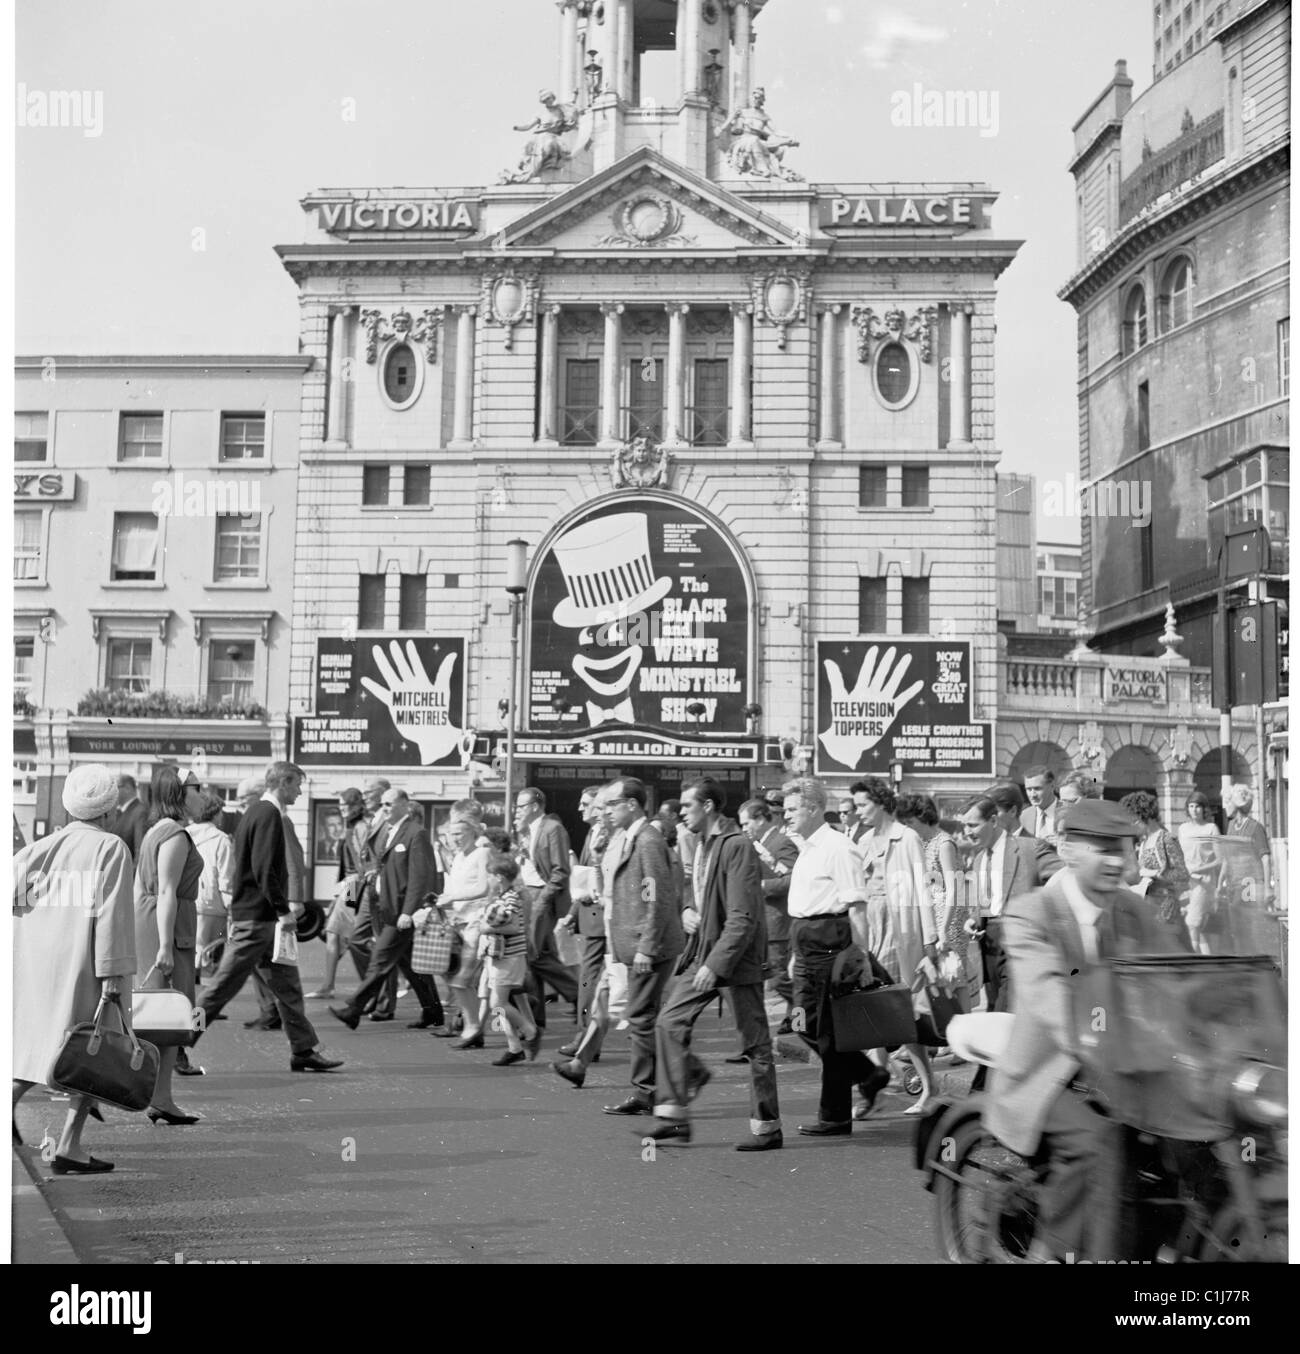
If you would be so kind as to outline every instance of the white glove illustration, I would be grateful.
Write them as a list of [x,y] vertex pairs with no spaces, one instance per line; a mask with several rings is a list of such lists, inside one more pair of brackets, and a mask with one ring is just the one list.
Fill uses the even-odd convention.
[[831,692],[831,727],[818,737],[831,759],[853,770],[862,754],[875,746],[885,735],[903,709],[925,686],[920,679],[899,694],[899,688],[912,661],[912,654],[905,654],[895,669],[896,648],[889,647],[877,665],[879,646],[873,645],[867,651],[854,690],[847,692],[838,663],[831,660],[823,661]]
[[372,652],[375,663],[387,686],[382,686],[369,677],[361,677],[361,684],[387,706],[395,728],[402,739],[418,746],[422,764],[430,765],[460,746],[463,731],[451,722],[450,688],[452,671],[457,657],[455,652],[448,654],[440,664],[436,677],[431,683],[421,661],[414,641],[407,640],[404,654],[400,640],[390,642],[391,662],[381,645],[374,645]]

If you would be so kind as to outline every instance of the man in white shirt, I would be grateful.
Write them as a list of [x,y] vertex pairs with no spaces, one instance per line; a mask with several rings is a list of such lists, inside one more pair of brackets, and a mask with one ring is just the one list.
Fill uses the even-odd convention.
[[515,832],[520,851],[522,892],[528,904],[529,920],[528,990],[538,1030],[546,1029],[545,988],[548,984],[565,1000],[573,1004],[576,1018],[579,999],[577,974],[560,959],[554,933],[559,918],[568,914],[572,903],[569,886],[571,850],[567,832],[557,817],[547,815],[544,792],[529,786],[516,795],[514,810]]
[[1030,805],[1021,814],[1021,825],[1029,835],[1039,838],[1052,837],[1056,830],[1055,774],[1046,766],[1034,766],[1026,773],[1025,790]]
[[[482,913],[487,901],[489,888],[487,867],[490,851],[486,844],[479,844],[482,821],[454,811],[446,831],[456,853],[446,877],[444,892],[437,900],[437,905],[462,940],[459,967],[450,980],[450,988],[461,1010],[463,1024],[461,1036],[451,1047],[461,1049],[484,1048],[482,1006],[478,991],[482,965],[477,953]],[[434,1035],[446,1037],[450,1030],[435,1030]]]
[[836,1052],[828,988],[836,955],[853,943],[849,906],[867,901],[862,861],[847,835],[825,822],[827,797],[824,785],[805,777],[785,785],[784,813],[786,833],[800,851],[791,873],[788,900],[793,955],[793,1026],[807,1044],[818,1052],[821,1062],[821,1090],[818,1121],[798,1128],[805,1136],[849,1136],[852,1131],[852,1089],[855,1082],[869,1107],[889,1081],[889,1073],[878,1067],[862,1052]]

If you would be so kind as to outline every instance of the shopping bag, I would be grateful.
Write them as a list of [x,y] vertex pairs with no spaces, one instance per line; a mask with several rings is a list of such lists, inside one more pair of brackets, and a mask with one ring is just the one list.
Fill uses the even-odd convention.
[[[154,988],[140,986],[135,988],[132,998],[132,1026],[138,1037],[159,1047],[188,1046],[194,1043],[200,1027],[201,1015],[185,994],[170,987]],[[155,966],[145,974],[145,985],[156,970]]]
[[445,976],[454,970],[453,959],[461,944],[461,937],[435,911],[415,933],[411,961],[412,970],[417,973],[436,976]]
[[277,924],[271,963],[287,966],[297,966],[299,961],[298,938],[296,931]]
[[[140,1040],[124,1021],[119,996],[102,996],[93,1021],[80,1023],[69,1030],[51,1068],[47,1083],[53,1088],[74,1095],[85,1095],[127,1111],[137,1112],[147,1108],[153,1096],[159,1069],[159,1050],[151,1043]],[[105,1017],[110,1006],[116,1008],[120,1030],[107,1029]]]

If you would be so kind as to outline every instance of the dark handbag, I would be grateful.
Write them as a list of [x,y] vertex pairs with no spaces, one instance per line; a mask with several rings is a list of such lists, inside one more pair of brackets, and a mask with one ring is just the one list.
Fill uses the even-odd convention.
[[832,969],[830,984],[831,1021],[836,1051],[842,1053],[882,1047],[890,1048],[919,1042],[910,988],[887,980],[891,977],[876,959],[856,946],[849,946],[837,956]]
[[[153,1044],[139,1040],[123,1019],[119,995],[101,996],[93,1023],[82,1022],[70,1029],[51,1068],[48,1083],[51,1087],[75,1095],[87,1096],[127,1111],[139,1112],[149,1105],[155,1090],[159,1067],[159,1051]],[[117,1031],[105,1028],[104,1019],[110,1005],[116,1007],[121,1028]]]
[[929,1011],[917,1011],[915,1015],[917,1042],[928,1047],[942,1047],[946,1042],[946,1030],[952,1017],[963,1013],[961,1005],[950,989],[940,982],[927,980],[923,967],[919,966],[911,988],[914,994],[924,992]]

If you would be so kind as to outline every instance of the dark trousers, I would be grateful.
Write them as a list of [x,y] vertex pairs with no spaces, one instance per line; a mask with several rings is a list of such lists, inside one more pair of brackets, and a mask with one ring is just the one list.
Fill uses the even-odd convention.
[[[353,933],[349,940],[349,951],[363,983],[368,975],[377,931],[376,921],[372,916],[370,895],[368,891],[360,905]],[[368,1005],[373,1007],[376,1013],[391,1016],[396,1012],[397,969],[390,966],[385,982],[368,997]]]
[[878,1067],[862,1052],[839,1053],[835,1048],[829,992],[832,968],[837,954],[854,942],[847,915],[830,916],[792,919],[793,975],[793,1001],[802,1013],[801,1039],[818,1053],[821,1063],[821,1090],[818,1115],[823,1122],[844,1123],[851,1121],[852,1086],[873,1077]]
[[632,967],[628,966],[628,995],[623,1018],[627,1021],[631,1060],[630,1079],[634,1092],[649,1105],[654,1103],[656,1083],[656,1021],[661,1008],[665,992],[676,958],[656,963],[647,974],[637,974]]
[[380,928],[372,948],[364,980],[346,1004],[349,1014],[360,1014],[371,1000],[382,996],[386,986],[399,971],[407,980],[419,1001],[423,1016],[432,1022],[442,1022],[443,1010],[432,976],[414,972],[411,963],[414,935],[414,927],[400,931],[392,919],[374,917],[371,925],[379,924]]
[[297,966],[273,964],[271,960],[276,928],[274,922],[233,922],[221,963],[202,999],[204,1030],[239,991],[250,974],[255,972],[264,980],[272,994],[294,1056],[304,1056],[312,1051],[318,1043],[317,1035],[305,1012]]
[[[700,1014],[719,998],[719,989],[714,987],[698,993],[692,985],[699,964],[693,964],[671,982],[655,1025],[656,1047],[655,1116],[676,1121],[688,1120],[688,1104],[705,1065],[689,1048],[693,1027]],[[766,1134],[781,1128],[774,1057],[764,1003],[762,982],[728,987],[743,1050],[749,1058],[751,1133]]]
[[591,1010],[596,991],[604,970],[604,959],[607,943],[606,935],[602,932],[599,936],[580,936],[581,954],[578,983],[578,1025],[584,1027],[591,1017]]
[[[989,917],[981,920],[982,933],[978,938],[984,978],[984,989],[988,1012],[1004,1012],[1009,1010],[1009,968],[1007,955],[1001,944],[1002,932],[1002,919]],[[972,1093],[984,1091],[989,1069],[981,1063],[975,1074],[970,1087]]]
[[539,903],[540,889],[525,887],[522,891],[529,905],[529,934],[530,938],[529,981],[525,989],[533,1007],[535,1021],[539,1029],[546,1028],[545,984],[549,983],[561,997],[576,1006],[578,1001],[578,984],[572,969],[561,963],[554,936],[556,918],[553,906],[549,902]]
[[1095,1110],[1083,1092],[1072,1086],[1065,1088],[1050,1109],[1042,1131],[1050,1162],[1039,1204],[1040,1233],[1056,1258],[1115,1259],[1117,1242],[1113,1204],[1118,1192],[1119,1135],[1114,1124]]
[[279,1019],[278,1010],[274,994],[269,984],[255,968],[251,974],[251,978],[259,1010],[259,1018],[265,1022],[270,1022]]
[[790,975],[791,942],[790,938],[791,918],[781,909],[768,903],[766,911],[768,942],[767,959],[771,972],[768,980],[777,996],[789,1006],[793,1001],[793,981]]

